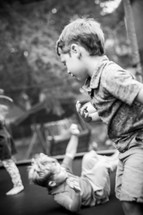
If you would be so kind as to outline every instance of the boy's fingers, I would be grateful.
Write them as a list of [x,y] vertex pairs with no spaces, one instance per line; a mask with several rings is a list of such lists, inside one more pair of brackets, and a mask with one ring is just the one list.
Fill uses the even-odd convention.
[[84,112],[88,111],[87,110],[87,105],[86,104],[82,106],[80,102],[78,100],[76,103],[76,108],[77,112],[81,114],[82,115],[84,115]]
[[87,112],[85,112],[84,115],[85,118],[89,117],[89,113]]
[[80,112],[81,104],[78,100],[76,103],[76,109],[78,113]]
[[88,107],[84,106],[80,108],[80,114],[84,116],[86,112],[87,113],[88,113],[87,108]]
[[72,124],[70,128],[70,132],[79,132],[79,130],[78,125],[74,124]]

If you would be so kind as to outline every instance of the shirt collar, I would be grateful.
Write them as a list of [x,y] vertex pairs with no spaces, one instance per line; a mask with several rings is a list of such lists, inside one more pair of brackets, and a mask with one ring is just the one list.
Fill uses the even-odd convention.
[[101,75],[102,72],[104,67],[106,64],[108,60],[108,58],[105,54],[104,57],[100,60],[99,61],[91,77],[89,76],[86,80],[82,88],[87,92],[91,92],[92,89],[96,89],[98,87]]

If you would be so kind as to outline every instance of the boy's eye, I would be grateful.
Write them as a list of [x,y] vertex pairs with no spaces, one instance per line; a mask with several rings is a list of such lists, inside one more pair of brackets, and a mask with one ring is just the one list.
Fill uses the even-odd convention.
[[52,161],[53,164],[55,164],[55,161]]
[[66,62],[63,62],[63,65],[66,66]]

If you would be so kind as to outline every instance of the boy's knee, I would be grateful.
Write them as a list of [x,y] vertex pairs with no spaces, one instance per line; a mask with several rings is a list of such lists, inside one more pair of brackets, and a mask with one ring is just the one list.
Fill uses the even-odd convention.
[[91,167],[92,169],[95,163],[94,160],[90,157],[88,156],[84,156],[82,162],[82,167],[91,169]]

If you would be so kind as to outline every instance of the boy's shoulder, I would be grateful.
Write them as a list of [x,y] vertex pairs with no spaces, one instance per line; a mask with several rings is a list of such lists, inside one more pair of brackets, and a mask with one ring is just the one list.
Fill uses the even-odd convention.
[[[67,181],[66,179],[63,183],[53,188],[51,192],[50,193],[51,195],[55,195],[60,193],[69,192],[71,191],[71,189],[67,182]],[[79,176],[77,176],[73,174],[68,172],[68,177],[71,181],[72,180],[79,182]]]
[[[106,57],[104,61],[104,58],[102,62],[101,62],[89,81],[90,82],[89,84],[91,89],[95,89],[99,87],[99,84],[106,82],[109,82],[116,77],[120,75],[119,74],[120,72],[124,72],[126,71],[117,64],[112,61],[111,61],[107,58]],[[83,87],[86,89],[88,84],[88,83]]]
[[123,68],[119,65],[116,63],[112,61],[109,61],[105,66],[103,70],[102,71],[101,77],[102,83],[106,83],[107,84],[112,83],[119,81],[124,81],[126,79],[135,79],[134,75],[129,71]]
[[125,70],[120,66],[116,63],[112,61],[109,60],[104,67],[102,72],[102,76],[107,77],[107,78],[111,76],[115,76],[119,75],[119,72],[124,73],[128,71]]

